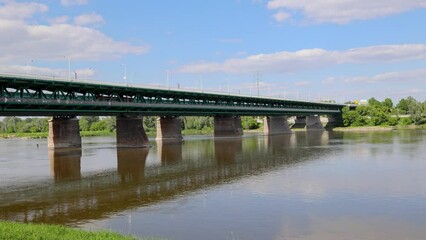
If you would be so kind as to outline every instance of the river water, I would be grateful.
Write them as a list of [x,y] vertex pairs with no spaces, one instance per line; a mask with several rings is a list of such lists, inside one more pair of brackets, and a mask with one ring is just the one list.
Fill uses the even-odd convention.
[[168,239],[396,239],[426,239],[426,132],[412,130],[356,133],[316,132],[298,132],[291,135],[276,136],[248,135],[240,139],[215,140],[210,136],[187,136],[183,142],[161,142],[151,141],[152,149],[115,149],[115,138],[83,138],[83,149],[60,151],[48,151],[46,140],[0,139],[0,219],[27,222],[63,224],[90,230],[106,229],[136,236],[158,236]]

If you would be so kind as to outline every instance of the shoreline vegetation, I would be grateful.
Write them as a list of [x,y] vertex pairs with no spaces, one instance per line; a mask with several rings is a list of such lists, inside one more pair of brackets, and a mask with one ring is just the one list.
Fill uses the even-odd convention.
[[[83,240],[97,240],[101,239],[122,240],[133,240],[140,239],[133,236],[125,236],[118,233],[113,232],[109,231],[104,231],[92,232],[74,228],[58,225],[36,224],[31,224],[21,223],[6,221],[0,221],[0,239],[11,240],[41,240],[39,239],[48,240],[64,239]],[[141,238],[144,239],[150,239],[154,240],[156,238]]]
[[[401,99],[397,105],[394,105],[391,99],[387,98],[382,102],[372,98],[359,105],[354,109],[347,106],[342,109],[342,121],[343,127],[332,129],[335,131],[377,131],[407,129],[426,129],[426,101],[420,102],[412,97],[408,97],[405,99]],[[0,122],[0,138],[47,138],[49,129],[48,124],[49,118],[31,118],[5,117]],[[108,136],[115,136],[116,121],[114,117],[83,116],[79,118],[80,135],[83,137]],[[214,118],[209,116],[186,116],[180,117],[182,120],[182,135],[191,135],[212,134],[214,130]],[[252,116],[242,116],[241,121],[244,132],[261,132],[263,127],[263,122],[260,117]],[[151,116],[145,116],[143,119],[143,126],[148,137],[155,137],[157,117]],[[303,129],[294,129],[294,131],[300,131]],[[359,102],[346,102],[356,104]]]

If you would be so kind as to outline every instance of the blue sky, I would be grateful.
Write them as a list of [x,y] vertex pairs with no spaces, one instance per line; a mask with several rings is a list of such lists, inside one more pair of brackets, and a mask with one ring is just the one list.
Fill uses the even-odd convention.
[[[127,73],[127,82],[131,84],[156,85],[168,86],[167,71],[171,87],[257,95],[257,87],[262,96],[294,98],[308,100],[333,99],[340,102],[375,97],[382,100],[388,96],[396,101],[410,95],[422,101],[426,100],[426,33],[424,25],[426,21],[426,0],[346,0],[336,1],[318,0],[314,1],[294,0],[140,1],[70,0],[22,1],[0,0],[0,72],[68,77],[68,59],[73,77],[76,71],[79,80],[88,79],[123,83],[124,68]],[[255,83],[258,75],[259,85]]]

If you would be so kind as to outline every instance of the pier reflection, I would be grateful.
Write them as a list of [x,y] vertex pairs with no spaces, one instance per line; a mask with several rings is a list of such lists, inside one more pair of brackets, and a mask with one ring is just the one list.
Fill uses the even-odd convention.
[[77,180],[81,178],[81,163],[82,151],[80,147],[75,149],[49,149],[48,152],[50,162],[51,174],[56,182],[71,180]]
[[238,156],[241,155],[242,151],[242,139],[240,138],[231,138],[229,139],[215,139],[214,141],[215,153],[215,158],[219,166],[220,165],[225,165],[232,164],[236,162]]
[[183,141],[179,140],[175,141],[169,140],[157,140],[157,155],[160,160],[161,158],[161,164],[164,166],[178,164],[178,163],[182,162],[182,149]]
[[144,180],[145,170],[145,163],[149,152],[149,148],[117,148],[117,169],[121,179],[121,183],[132,182],[138,182]]

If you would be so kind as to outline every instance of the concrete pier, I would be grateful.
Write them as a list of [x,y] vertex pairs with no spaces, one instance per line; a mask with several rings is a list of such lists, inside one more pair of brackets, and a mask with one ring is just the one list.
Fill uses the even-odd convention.
[[294,123],[291,127],[291,129],[304,129],[306,126],[306,117],[304,116],[298,116],[294,118]]
[[291,134],[292,132],[288,126],[287,117],[283,116],[269,116],[264,118],[264,134],[269,135],[287,134]]
[[132,116],[119,116],[116,120],[116,135],[117,147],[120,148],[144,147],[150,147],[149,141],[146,134],[143,126],[142,117]]
[[81,139],[79,127],[79,120],[75,117],[53,117],[49,122],[49,130],[48,143],[48,147],[52,149],[67,148],[81,148]]
[[321,122],[320,116],[307,116],[306,119],[306,130],[309,131],[317,130],[318,131],[324,131],[325,129]]
[[243,131],[242,127],[241,118],[240,116],[215,116],[214,119],[214,136],[217,137],[221,138],[234,137],[239,137],[243,135]]
[[339,116],[334,116],[322,117],[321,120],[323,124],[325,129],[327,130],[331,130],[336,127],[340,127],[343,126],[343,120],[341,115]]
[[157,136],[156,139],[159,140],[182,140],[182,122],[181,118],[177,117],[158,117],[156,123]]

